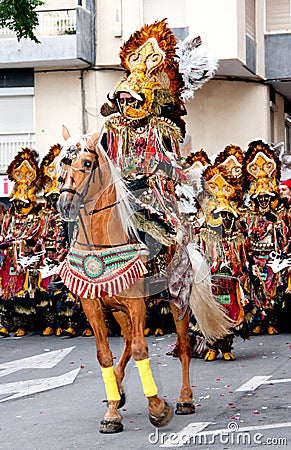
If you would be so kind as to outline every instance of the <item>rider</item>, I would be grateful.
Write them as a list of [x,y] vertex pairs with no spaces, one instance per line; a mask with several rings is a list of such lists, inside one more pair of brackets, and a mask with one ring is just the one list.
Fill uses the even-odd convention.
[[[210,67],[209,61],[204,54],[204,70],[197,71],[195,51],[203,51],[200,38],[179,45],[177,50],[177,40],[164,20],[150,25],[144,25],[139,31],[135,32],[121,48],[120,54],[121,64],[127,72],[126,76],[120,80],[108,96],[108,102],[102,106],[101,113],[105,116],[110,116],[105,123],[100,142],[110,158],[119,169],[123,178],[134,193],[136,206],[135,220],[142,238],[151,249],[148,264],[148,273],[149,288],[154,295],[161,294],[162,287],[167,282],[170,291],[174,284],[165,273],[172,257],[171,253],[178,243],[176,255],[182,264],[178,264],[182,275],[190,270],[189,258],[184,257],[183,262],[179,246],[183,246],[184,237],[187,232],[181,219],[175,191],[176,183],[186,178],[182,168],[183,159],[179,148],[185,136],[185,123],[182,117],[187,113],[183,102],[192,96],[194,91],[213,76],[216,65]],[[176,285],[169,294],[170,299],[175,295],[175,304],[180,307],[182,316],[185,312],[188,304],[185,292],[190,290],[191,276],[182,276],[179,291]],[[194,71],[180,71],[179,65],[187,60]],[[192,73],[194,79],[188,79]]]

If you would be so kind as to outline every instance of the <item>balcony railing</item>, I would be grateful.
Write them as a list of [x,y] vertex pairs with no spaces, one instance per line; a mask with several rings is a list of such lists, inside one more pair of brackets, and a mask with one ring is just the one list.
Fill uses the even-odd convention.
[[[76,34],[76,9],[61,9],[59,10],[49,10],[39,11],[38,14],[39,25],[35,28],[35,35],[38,37],[50,36],[54,36],[68,34]],[[10,29],[6,28],[0,28],[0,38],[9,38],[17,36]]]
[[33,133],[26,133],[28,134],[23,133],[19,134],[15,133],[14,135],[6,135],[0,134],[0,174],[6,173],[8,166],[14,158],[17,153],[23,148],[27,147],[31,149],[36,149],[35,136]]

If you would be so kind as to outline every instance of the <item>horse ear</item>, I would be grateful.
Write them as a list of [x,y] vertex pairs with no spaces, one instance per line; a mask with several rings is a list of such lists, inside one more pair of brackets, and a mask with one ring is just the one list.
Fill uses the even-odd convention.
[[69,131],[65,125],[63,125],[62,128],[62,135],[64,139],[65,140],[66,140],[70,138],[70,134]]
[[93,141],[94,146],[96,146],[100,136],[100,132],[98,132],[94,133],[91,137],[92,143]]

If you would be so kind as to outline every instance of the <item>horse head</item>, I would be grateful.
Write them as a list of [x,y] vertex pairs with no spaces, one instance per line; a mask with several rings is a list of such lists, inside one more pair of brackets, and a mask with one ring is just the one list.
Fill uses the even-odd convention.
[[99,165],[99,159],[96,147],[99,136],[99,133],[75,137],[71,137],[67,128],[63,125],[63,136],[65,143],[58,158],[58,166],[57,171],[60,190],[60,194],[57,206],[63,220],[68,221],[73,221],[79,216],[80,208],[84,207],[92,179],[95,175],[95,170]]

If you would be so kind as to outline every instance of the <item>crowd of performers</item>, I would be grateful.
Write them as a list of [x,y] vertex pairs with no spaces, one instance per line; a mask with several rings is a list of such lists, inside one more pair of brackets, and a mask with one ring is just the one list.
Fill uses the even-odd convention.
[[[211,159],[203,148],[186,156],[181,155],[180,144],[184,141],[186,130],[182,116],[186,114],[185,101],[212,76],[215,70],[203,52],[200,38],[177,45],[177,41],[164,20],[144,27],[129,38],[120,51],[121,64],[127,73],[110,93],[100,112],[107,118],[100,134],[99,144],[120,172],[130,191],[136,208],[135,218],[138,231],[149,251],[147,280],[149,288],[145,334],[160,335],[174,330],[174,323],[169,310],[169,301],[179,306],[181,318],[187,309],[191,284],[200,282],[193,279],[189,251],[199,251],[207,261],[212,274],[213,290],[219,302],[233,321],[233,333],[210,344],[201,345],[198,325],[193,316],[189,325],[193,339],[193,354],[204,348],[204,358],[212,362],[221,352],[223,360],[230,361],[235,359],[232,349],[234,336],[239,334],[243,338],[262,333],[275,334],[281,331],[290,331],[290,291],[291,286],[290,257],[290,205],[288,200],[280,194],[281,162],[272,146],[260,140],[252,141],[244,151],[237,145],[229,145]],[[18,154],[8,168],[8,177],[16,183],[10,199],[11,206],[3,220],[1,239],[1,335],[8,335],[13,326],[17,337],[25,334],[29,321],[45,335],[56,334],[74,335],[76,328],[90,332],[79,302],[64,286],[57,291],[58,280],[47,272],[65,258],[69,245],[71,233],[56,211],[57,191],[54,162],[60,147],[56,144],[38,166],[36,153],[26,148]],[[36,201],[39,192],[43,201]],[[109,320],[109,329],[116,326]],[[191,59],[195,61],[189,69]]]
[[8,167],[7,174],[10,180],[14,182],[14,186],[10,196],[10,206],[3,216],[1,221],[0,248],[1,267],[0,272],[1,283],[0,312],[1,321],[0,334],[5,337],[9,336],[12,331],[15,337],[22,337],[29,331],[36,331],[45,336],[55,334],[61,336],[66,335],[72,337],[81,332],[85,336],[93,334],[81,309],[79,299],[62,286],[60,290],[54,283],[55,276],[54,269],[65,256],[69,246],[69,225],[61,220],[56,208],[59,192],[55,167],[56,159],[62,147],[58,144],[53,145],[40,163],[38,153],[28,148],[22,149],[15,157]]

